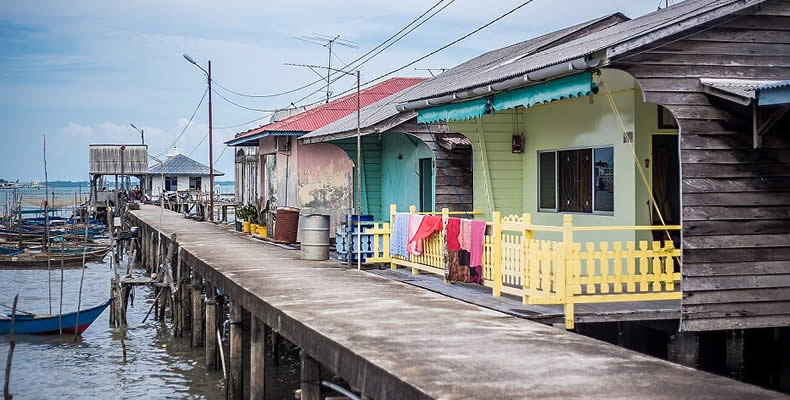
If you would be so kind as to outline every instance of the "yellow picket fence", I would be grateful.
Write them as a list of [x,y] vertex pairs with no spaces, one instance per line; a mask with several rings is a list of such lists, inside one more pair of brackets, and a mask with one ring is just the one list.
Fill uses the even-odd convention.
[[[499,212],[494,212],[484,240],[483,267],[483,285],[492,288],[493,296],[499,296],[503,293],[521,297],[525,304],[563,305],[566,329],[574,329],[574,304],[681,299],[679,265],[682,252],[670,241],[626,241],[576,242],[573,238],[574,232],[617,231],[661,231],[680,230],[682,226],[574,226],[571,214],[563,216],[563,226],[533,225],[530,214],[502,217]],[[374,263],[390,263],[393,269],[402,266],[412,268],[412,273],[417,275],[421,271],[444,275],[447,259],[445,232],[438,232],[424,241],[424,253],[419,256],[411,256],[407,259],[389,254],[389,238],[396,211],[392,204],[390,223],[378,224],[366,232],[373,235],[374,256],[366,261]],[[536,232],[553,232],[562,236],[562,240],[535,240]],[[441,213],[445,224],[451,213],[445,209]],[[411,206],[410,213],[415,213],[415,207]]]

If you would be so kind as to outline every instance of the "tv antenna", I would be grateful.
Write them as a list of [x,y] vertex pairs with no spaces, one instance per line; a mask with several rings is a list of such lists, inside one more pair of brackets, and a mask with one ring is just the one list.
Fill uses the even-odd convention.
[[328,62],[326,79],[327,83],[326,88],[326,103],[329,102],[331,93],[330,86],[330,75],[333,70],[332,65],[333,46],[337,45],[350,48],[359,48],[358,43],[349,40],[341,39],[340,35],[332,36],[314,33],[310,36],[303,35],[295,38],[302,41],[322,46],[328,49]]
[[440,73],[447,71],[447,68],[414,68],[415,71],[428,71],[432,77],[435,77],[434,71],[438,71]]

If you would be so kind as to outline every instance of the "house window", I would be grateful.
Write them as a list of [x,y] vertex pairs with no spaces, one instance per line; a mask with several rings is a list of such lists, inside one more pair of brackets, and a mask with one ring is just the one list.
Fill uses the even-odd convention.
[[613,147],[600,147],[569,150],[543,151],[538,153],[538,210],[543,211],[552,211],[586,213],[613,213],[614,181]]
[[201,177],[190,177],[189,180],[189,190],[201,190]]
[[177,189],[177,177],[165,177],[165,183],[164,181],[165,187],[165,191],[176,191]]

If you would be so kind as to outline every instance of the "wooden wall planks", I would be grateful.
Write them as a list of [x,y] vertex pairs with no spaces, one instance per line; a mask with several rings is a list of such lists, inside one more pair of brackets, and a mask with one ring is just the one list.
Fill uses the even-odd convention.
[[752,150],[751,109],[706,95],[698,78],[790,79],[790,0],[780,0],[761,7],[759,12],[715,24],[694,35],[683,34],[679,40],[640,54],[631,54],[611,66],[630,72],[639,82],[647,100],[666,106],[678,118],[681,129],[681,146],[684,240],[682,329],[692,331],[790,326],[790,138],[786,134],[790,125],[787,118],[767,134],[764,149]]

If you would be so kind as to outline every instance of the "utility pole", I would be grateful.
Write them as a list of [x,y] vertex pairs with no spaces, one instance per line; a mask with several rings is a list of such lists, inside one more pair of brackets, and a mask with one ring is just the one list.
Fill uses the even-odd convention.
[[209,145],[210,189],[209,216],[209,221],[214,222],[214,174],[213,141],[213,127],[212,104],[212,90],[211,85],[212,81],[211,74],[211,61],[208,59],[208,90],[209,98],[208,102],[209,120],[209,131],[208,135]]

